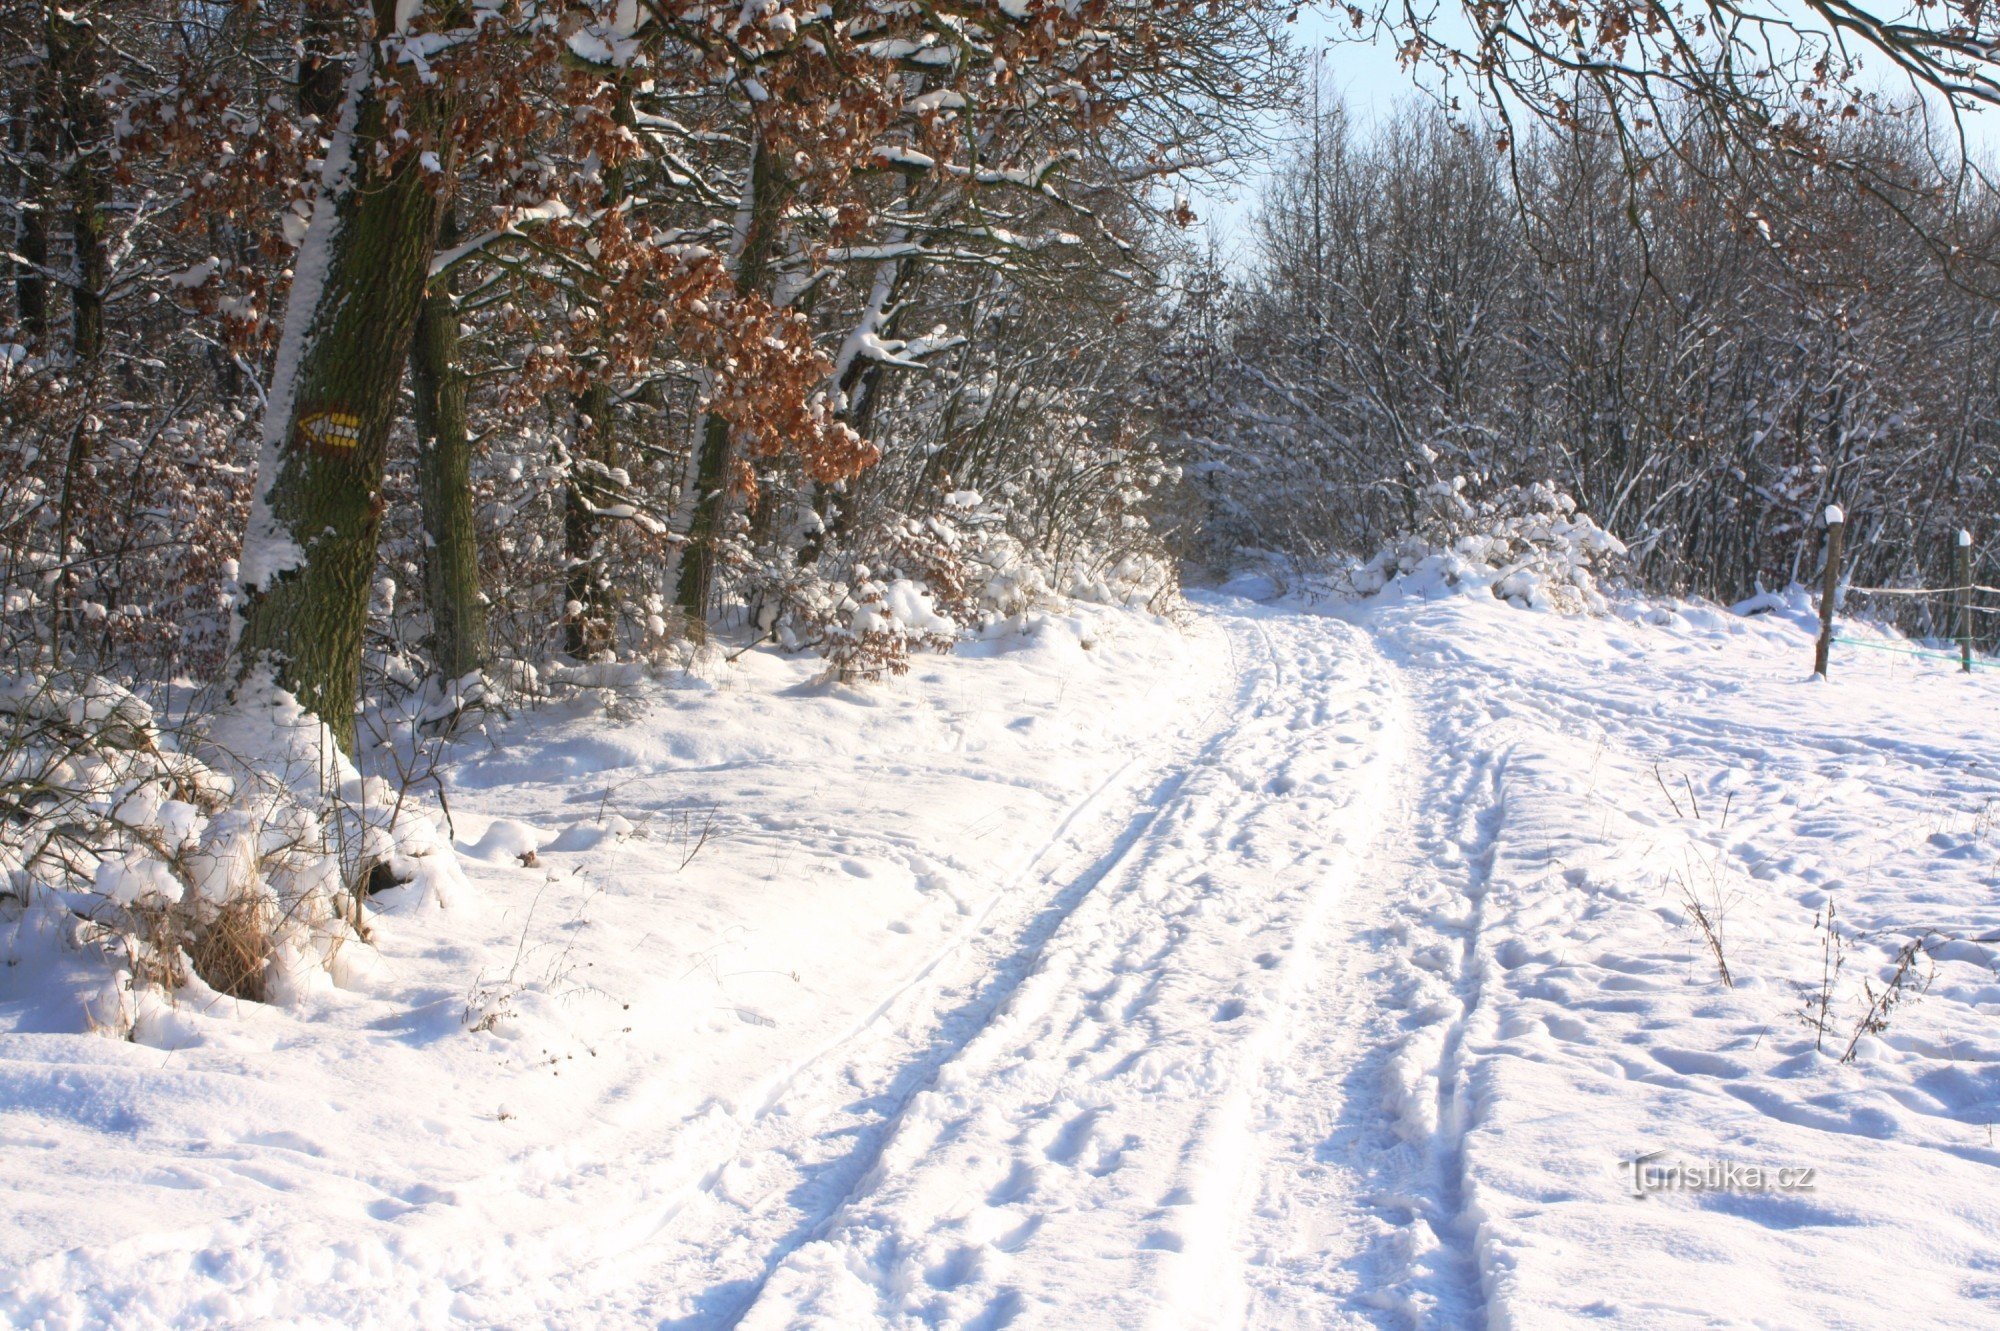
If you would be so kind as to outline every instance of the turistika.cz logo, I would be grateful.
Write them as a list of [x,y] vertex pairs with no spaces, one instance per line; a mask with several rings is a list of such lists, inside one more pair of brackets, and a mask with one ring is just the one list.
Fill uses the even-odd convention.
[[1771,1166],[1718,1161],[1689,1161],[1669,1158],[1669,1151],[1658,1150],[1618,1162],[1632,1196],[1639,1198],[1665,1191],[1758,1192],[1812,1191],[1816,1185],[1816,1168],[1807,1166]]

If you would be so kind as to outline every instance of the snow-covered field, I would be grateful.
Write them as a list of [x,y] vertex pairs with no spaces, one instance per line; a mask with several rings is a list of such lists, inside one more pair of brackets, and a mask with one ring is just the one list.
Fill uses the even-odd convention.
[[[752,651],[710,683],[658,680],[518,718],[454,767],[449,810],[470,885],[442,906],[385,901],[369,952],[292,1008],[186,1000],[123,1042],[86,1035],[41,941],[7,934],[0,999],[0,1319],[23,1326],[1301,1327],[1986,1327],[2000,1324],[2000,892],[2000,679],[1888,653],[1838,653],[1832,682],[1813,682],[1803,619],[1621,601],[1607,617],[1526,613],[1485,595],[1398,591],[1346,608],[1257,601],[1249,582],[1199,598],[1186,626],[1107,609],[1048,616],[865,690],[812,685],[812,664]],[[1828,903],[1846,948],[1818,1029],[1801,1018],[1826,988]]]

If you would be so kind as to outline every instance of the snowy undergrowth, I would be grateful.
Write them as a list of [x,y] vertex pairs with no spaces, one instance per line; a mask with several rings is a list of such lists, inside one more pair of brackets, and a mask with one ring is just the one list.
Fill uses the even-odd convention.
[[1509,489],[1490,499],[1469,498],[1462,479],[1432,486],[1423,496],[1423,516],[1417,526],[1346,577],[1355,592],[1368,596],[1395,582],[1405,590],[1423,592],[1433,587],[1482,589],[1520,608],[1570,613],[1601,612],[1607,608],[1604,586],[1623,571],[1626,547],[1578,509],[1572,497],[1544,483]]
[[[1540,617],[1527,633],[1518,614],[1478,594],[1432,599],[1396,590],[1341,615],[1370,629],[1422,697],[1431,758],[1421,803],[1430,813],[1384,983],[1407,1020],[1382,1090],[1397,1149],[1421,1153],[1421,1169],[1388,1152],[1373,1161],[1385,1230],[1408,1235],[1413,1196],[1425,1241],[1395,1245],[1381,1264],[1383,1307],[1494,1326],[1990,1326],[2000,1097],[2000,926],[1996,680],[1936,661],[1836,647],[1831,680],[1811,678],[1811,609],[1800,596],[1759,599],[1741,615],[1702,605],[1617,595],[1607,616]],[[1640,1158],[1657,1181],[1677,1166],[1693,1186],[1634,1188]]]
[[0,1131],[19,1144],[0,1180],[12,1222],[0,1239],[0,1321],[54,1325],[521,1323],[592,1298],[595,1264],[644,1236],[706,1186],[735,1143],[805,1064],[879,1020],[885,1003],[1008,909],[1006,893],[1074,805],[1116,775],[1220,685],[1224,664],[1181,630],[1142,614],[1088,608],[1022,616],[897,679],[858,688],[820,681],[820,661],[760,650],[695,673],[588,672],[558,681],[561,696],[464,746],[447,776],[457,855],[470,882],[447,913],[385,909],[367,918],[372,965],[262,1005],[184,989],[172,1020],[147,1028],[151,1044],[78,1039],[76,1010],[50,1001],[53,948],[11,950],[0,984]]
[[950,652],[963,633],[988,634],[1026,616],[1061,612],[1073,603],[1170,611],[1179,606],[1177,571],[1155,544],[1126,532],[1122,541],[1077,541],[1063,554],[1028,545],[1008,530],[1004,513],[974,490],[946,494],[937,512],[894,522],[865,549],[827,548],[808,566],[789,555],[748,565],[740,590],[755,607],[759,629],[788,650],[814,650],[827,659],[831,675],[853,682],[907,671],[913,653]]
[[[1810,680],[1812,620],[1786,597],[1729,610],[1611,593],[1603,615],[1527,614],[1471,582],[1394,581],[1365,602],[1280,606],[1202,595],[1191,635],[1127,611],[1031,616],[867,689],[826,682],[819,662],[762,651],[670,679],[585,671],[457,764],[449,798],[471,883],[449,918],[388,914],[372,923],[381,967],[283,1006],[223,1002],[171,1050],[48,1032],[10,988],[0,1055],[0,1129],[9,1135],[0,1320],[52,1324],[978,1326],[1017,1325],[1981,1327],[1991,1321],[1995,1105],[2000,770],[1992,761],[1998,681],[1920,658],[1836,648],[1832,681]],[[1731,1185],[1633,1191],[1638,1160],[1654,1172],[1736,1170]],[[1811,1187],[1746,1186],[1742,1170],[1810,1170]]]
[[1462,477],[1434,483],[1419,493],[1415,521],[1367,558],[1337,556],[1304,562],[1273,552],[1250,554],[1241,563],[1255,572],[1238,572],[1229,584],[1255,596],[1291,595],[1306,603],[1357,601],[1385,591],[1430,598],[1468,591],[1492,596],[1518,608],[1564,614],[1605,613],[1630,574],[1626,545],[1580,510],[1571,496],[1546,482],[1510,487],[1480,496]]
[[31,1024],[50,1030],[81,1029],[158,1045],[185,1043],[220,996],[291,1003],[317,985],[348,982],[371,963],[364,940],[370,908],[359,899],[372,871],[402,886],[394,898],[402,904],[443,901],[457,874],[448,848],[431,821],[378,778],[362,778],[291,700],[271,690],[220,717],[163,726],[149,703],[110,681],[74,671],[18,674],[0,696],[0,778],[6,797],[0,824],[0,947],[13,993],[37,1010]]

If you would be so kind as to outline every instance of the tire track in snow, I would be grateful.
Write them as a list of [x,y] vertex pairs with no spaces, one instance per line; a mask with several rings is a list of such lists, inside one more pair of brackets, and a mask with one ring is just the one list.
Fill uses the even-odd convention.
[[[1195,1328],[1285,1324],[1325,1329],[1353,1323],[1324,1276],[1328,1266],[1352,1257],[1359,1244],[1351,1222],[1360,1205],[1346,1178],[1315,1158],[1327,1131],[1327,1105],[1342,1103],[1337,1083],[1370,1061],[1371,990],[1362,980],[1352,898],[1385,835],[1380,829],[1405,780],[1408,705],[1394,671],[1361,634],[1323,619],[1314,627],[1344,637],[1361,688],[1380,705],[1374,745],[1342,783],[1351,794],[1345,817],[1351,833],[1337,848],[1279,970],[1278,1013],[1246,1056],[1239,1093],[1209,1135],[1212,1142],[1231,1143],[1217,1162],[1224,1204],[1212,1208],[1208,1242],[1180,1263],[1183,1277],[1164,1301],[1159,1326]],[[1272,1267],[1287,1266],[1284,1278],[1273,1281]]]
[[[1371,1001],[1386,1054],[1370,1088],[1353,1087],[1354,1111],[1332,1140],[1342,1140],[1356,1195],[1369,1207],[1375,1233],[1368,1254],[1356,1264],[1362,1278],[1357,1302],[1379,1311],[1378,1326],[1478,1328],[1488,1324],[1489,1277],[1477,1204],[1467,1187],[1467,1141],[1480,1120],[1480,1050],[1492,1037],[1488,988],[1496,966],[1485,941],[1486,899],[1507,826],[1506,776],[1516,722],[1495,716],[1474,693],[1457,687],[1447,671],[1402,665],[1417,729],[1406,792],[1387,857],[1391,862],[1368,893],[1377,911],[1372,933],[1386,942]],[[1384,1116],[1369,1122],[1371,1100]],[[1309,1325],[1274,1317],[1270,1324]]]
[[[1317,965],[1316,937],[1351,875],[1353,852],[1372,832],[1373,763],[1396,732],[1378,658],[1352,629],[1319,619],[1238,617],[1229,626],[1267,656],[1244,716],[1157,794],[1156,807],[1091,875],[1010,997],[902,1109],[874,1167],[815,1239],[784,1256],[744,1320],[746,1327],[889,1325],[998,1327],[1033,1309],[1034,1320],[1206,1322],[1240,1313],[1241,1294],[1209,1285],[1216,1261],[1229,1257],[1262,1083],[1287,1044],[1290,1005]],[[1289,682],[1278,663],[1289,655],[1300,664]]]
[[1396,865],[1412,833],[1416,797],[1409,702],[1397,672],[1357,633],[1356,650],[1367,655],[1390,720],[1375,772],[1370,772],[1374,834],[1350,847],[1343,890],[1324,932],[1332,938],[1303,965],[1282,1052],[1265,1070],[1253,1123],[1258,1148],[1240,1189],[1230,1269],[1240,1288],[1240,1307],[1213,1309],[1198,1325],[1309,1328],[1313,1330],[1397,1324],[1371,1301],[1377,1286],[1400,1275],[1401,1265],[1384,1266],[1377,1249],[1391,1228],[1370,1207],[1375,1180],[1365,1163],[1379,1153],[1409,1150],[1386,1126],[1382,1108],[1385,1065],[1399,1038],[1389,976],[1398,939],[1388,914],[1407,871],[1384,872],[1382,864]]
[[1472,756],[1456,810],[1460,825],[1459,848],[1465,853],[1463,887],[1468,905],[1454,985],[1460,1010],[1446,1029],[1436,1078],[1437,1124],[1434,1164],[1441,1206],[1430,1225],[1443,1250],[1450,1254],[1448,1277],[1465,1310],[1457,1324],[1472,1328],[1486,1325],[1486,1299],[1476,1226],[1466,1188],[1466,1143],[1477,1113],[1473,1055],[1467,1046],[1469,1032],[1481,1015],[1489,964],[1482,946],[1487,897],[1506,813],[1504,787],[1507,754],[1487,751]]
[[1254,1186],[1244,1188],[1236,1244],[1245,1297],[1241,1311],[1188,1319],[1189,1325],[1305,1328],[1479,1326],[1486,1320],[1479,1246],[1464,1190],[1464,1139],[1476,1121],[1474,1030],[1482,1014],[1482,902],[1505,817],[1501,796],[1506,751],[1464,718],[1433,699],[1442,679],[1392,665],[1365,638],[1356,648],[1371,656],[1398,728],[1386,745],[1378,830],[1369,843],[1358,845],[1321,967],[1295,1001],[1296,1025],[1284,1054],[1269,1067],[1253,1129],[1261,1143]]

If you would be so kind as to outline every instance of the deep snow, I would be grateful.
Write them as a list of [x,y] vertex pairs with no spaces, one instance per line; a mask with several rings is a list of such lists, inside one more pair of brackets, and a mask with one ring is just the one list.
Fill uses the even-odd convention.
[[[1999,901],[2000,682],[1925,660],[1837,649],[1832,682],[1809,681],[1810,622],[1786,606],[1755,616],[1621,599],[1611,615],[1560,617],[1410,579],[1358,606],[1257,603],[1251,582],[1203,598],[1185,627],[1107,609],[1046,616],[866,690],[813,685],[808,663],[752,651],[714,681],[656,680],[519,718],[455,766],[450,808],[469,886],[448,902],[389,903],[333,986],[284,1007],[196,1001],[141,1022],[133,1044],[80,1034],[69,961],[15,935],[0,973],[0,1315],[17,1325],[918,1326],[1977,1327],[2000,1321],[2000,1071]],[[1811,1189],[1633,1191],[1626,1162],[1655,1151],[1654,1163],[1814,1170]],[[1915,939],[1927,987],[1839,1061],[1900,947]],[[1825,903],[1850,943],[1821,1045],[1799,1017],[1820,979]],[[1689,895],[1718,926],[1732,988],[1693,921]]]

